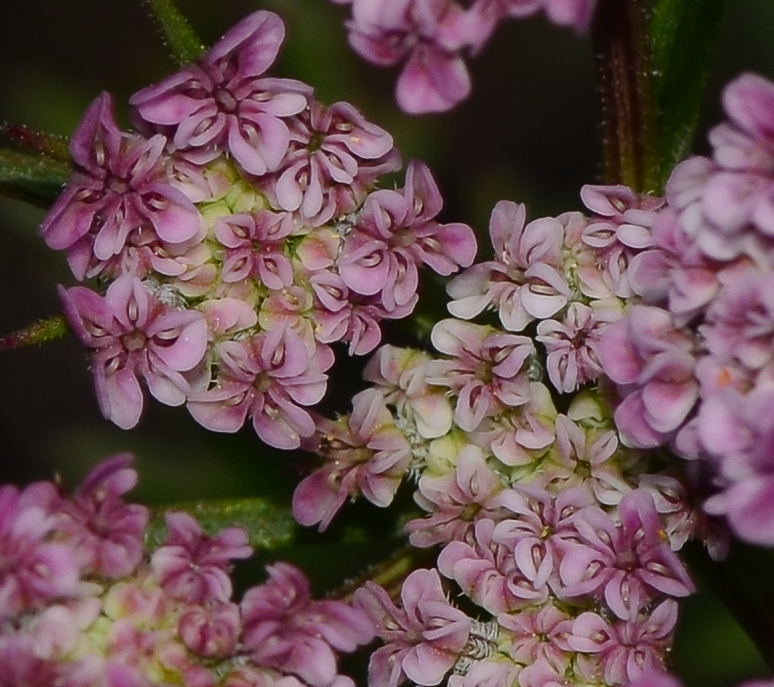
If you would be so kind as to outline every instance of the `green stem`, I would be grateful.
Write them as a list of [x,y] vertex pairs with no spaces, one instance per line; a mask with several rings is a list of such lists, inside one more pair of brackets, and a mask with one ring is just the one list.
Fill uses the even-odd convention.
[[25,125],[20,125],[3,122],[0,125],[0,133],[5,135],[19,145],[23,147],[43,154],[55,160],[69,164],[71,160],[69,149],[69,141],[67,137],[34,129]]
[[403,581],[413,570],[417,569],[433,550],[429,549],[420,550],[409,546],[403,546],[387,559],[369,568],[356,578],[349,580],[343,585],[330,593],[329,598],[350,602],[356,589],[360,588],[366,581],[372,581],[382,586],[394,600],[399,597]]
[[640,0],[599,0],[592,28],[592,33],[602,125],[603,161],[603,182],[610,184],[623,183],[640,192],[656,190],[658,171],[656,141],[656,114],[652,97],[649,43],[647,39],[646,12]]
[[69,330],[64,317],[60,315],[41,320],[27,327],[7,335],[0,336],[0,350],[10,350],[36,344],[41,344],[64,337]]
[[187,20],[171,0],[143,0],[149,7],[164,41],[170,51],[173,58],[181,67],[193,62],[200,58],[205,51],[204,45],[192,29]]

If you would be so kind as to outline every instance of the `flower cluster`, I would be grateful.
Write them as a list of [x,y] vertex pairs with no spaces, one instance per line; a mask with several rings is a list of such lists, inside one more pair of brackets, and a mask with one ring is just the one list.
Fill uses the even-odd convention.
[[97,277],[107,288],[103,294],[82,286],[61,291],[69,322],[92,354],[98,398],[104,415],[125,429],[136,425],[143,407],[142,379],[154,397],[169,405],[187,404],[193,416],[210,430],[232,432],[250,419],[258,435],[270,445],[292,449],[314,431],[308,407],[318,402],[325,391],[334,342],[346,341],[352,354],[372,352],[380,340],[380,320],[405,317],[416,305],[419,267],[427,266],[444,276],[472,263],[476,249],[473,231],[464,224],[441,224],[436,219],[443,201],[426,165],[409,162],[403,189],[375,189],[379,176],[400,169],[400,160],[390,135],[343,101],[323,106],[305,83],[267,75],[285,35],[278,15],[259,10],[232,29],[197,62],[131,97],[136,131],[120,131],[114,119],[110,97],[104,93],[91,105],[71,140],[74,175],[42,224],[42,234],[48,246],[64,251],[78,280]]
[[0,487],[0,683],[6,685],[85,687],[100,685],[107,687],[184,685],[236,687],[279,685],[286,687],[346,687],[354,683],[337,671],[337,653],[352,651],[373,637],[373,628],[364,612],[339,601],[312,601],[304,574],[289,564],[279,563],[269,567],[269,581],[246,591],[240,603],[232,601],[231,562],[248,557],[252,551],[244,531],[232,526],[210,537],[188,513],[166,513],[166,537],[151,551],[143,551],[150,515],[145,507],[125,503],[122,497],[137,481],[128,455],[118,455],[97,465],[72,496],[66,496],[53,483],[39,482],[22,490],[9,486]]
[[616,384],[620,401],[615,412],[615,421],[627,445],[652,448],[669,443],[680,457],[696,460],[716,492],[703,505],[708,512],[725,516],[736,534],[749,542],[774,545],[774,451],[774,415],[774,226],[771,200],[774,183],[774,84],[748,73],[726,86],[723,103],[730,121],[711,130],[712,158],[694,157],[677,166],[667,184],[666,204],[652,228],[651,246],[633,259],[626,270],[631,287],[642,301],[605,332],[598,352],[606,373]]
[[[372,583],[357,592],[355,602],[369,613],[384,644],[371,658],[370,687],[394,687],[406,680],[427,686],[439,684],[447,673],[453,686],[542,687],[551,684],[624,684],[655,671],[664,672],[677,618],[677,600],[690,594],[694,587],[676,553],[689,538],[707,536],[707,517],[692,505],[692,494],[678,470],[660,465],[655,456],[621,442],[606,395],[601,390],[600,345],[634,296],[627,267],[652,245],[651,233],[663,201],[619,187],[586,186],[581,194],[590,214],[573,213],[526,222],[524,206],[502,200],[493,211],[490,226],[494,257],[465,271],[449,284],[451,313],[458,317],[437,322],[430,335],[436,354],[383,345],[366,366],[365,377],[373,385],[353,398],[353,412],[334,421],[318,417],[315,437],[306,444],[322,458],[322,465],[298,485],[293,511],[301,523],[325,528],[348,497],[362,495],[380,507],[389,504],[406,476],[416,478],[415,501],[424,513],[404,525],[412,546],[439,548],[436,568],[415,571],[403,582],[400,607]],[[444,588],[460,590],[476,615],[470,617],[447,601]],[[494,310],[499,323],[479,324],[468,320]],[[562,413],[554,403],[562,397]]]
[[392,66],[405,61],[396,86],[396,100],[404,111],[414,114],[445,111],[457,105],[471,93],[471,80],[465,62],[465,57],[480,52],[500,22],[510,18],[523,18],[544,10],[550,20],[557,24],[570,26],[580,33],[588,28],[597,0],[473,0],[460,2],[456,0],[332,0],[339,4],[352,4],[351,17],[347,24],[350,44],[357,53],[369,62],[382,66]]

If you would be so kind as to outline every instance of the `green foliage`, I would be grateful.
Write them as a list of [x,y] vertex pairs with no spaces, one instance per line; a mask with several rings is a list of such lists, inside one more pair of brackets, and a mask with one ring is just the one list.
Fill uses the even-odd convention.
[[287,546],[292,542],[296,527],[289,508],[280,506],[266,498],[247,498],[232,500],[206,501],[166,505],[153,513],[146,537],[146,548],[156,548],[163,539],[165,531],[164,511],[184,511],[195,517],[207,533],[213,535],[222,529],[228,527],[242,527],[247,533],[250,545],[259,551],[267,551]]
[[191,28],[188,22],[171,0],[145,0],[151,11],[160,33],[165,44],[170,51],[172,57],[179,65],[183,66],[195,61],[204,53],[205,47]]
[[0,149],[0,194],[20,199],[40,207],[50,207],[69,178],[71,173],[70,163],[40,154],[33,155],[6,149]]
[[653,93],[657,111],[657,142],[658,177],[662,186],[675,164],[685,157],[692,142],[704,95],[704,91],[720,29],[727,0],[655,0],[649,28]]

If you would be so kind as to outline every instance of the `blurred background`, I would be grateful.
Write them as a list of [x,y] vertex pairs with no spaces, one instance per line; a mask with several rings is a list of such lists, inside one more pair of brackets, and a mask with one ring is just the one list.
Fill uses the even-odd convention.
[[[479,57],[469,61],[474,83],[473,97],[449,114],[414,118],[398,111],[392,97],[396,72],[365,64],[349,50],[343,25],[347,9],[322,0],[179,0],[179,5],[208,45],[239,19],[257,8],[274,9],[286,20],[288,37],[273,74],[308,81],[322,101],[348,100],[393,135],[405,158],[421,158],[431,165],[446,200],[444,221],[466,221],[485,237],[490,209],[500,197],[528,203],[530,218],[579,208],[578,188],[597,179],[599,152],[590,42],[539,18],[504,24]],[[133,451],[142,477],[136,496],[149,503],[257,495],[286,500],[303,469],[303,458],[268,451],[249,430],[236,436],[213,435],[202,430],[184,411],[149,403],[144,420],[134,432],[124,432],[105,422],[99,414],[84,352],[74,339],[0,355],[0,476],[3,482],[49,478],[56,472],[71,486],[101,457],[117,451]],[[126,124],[126,101],[131,94],[175,69],[145,9],[138,0],[27,0],[11,1],[0,12],[0,119],[70,135],[88,104],[104,89],[112,92],[121,121]],[[0,197],[0,229],[6,257],[0,275],[0,334],[60,312],[56,284],[73,285],[63,255],[47,251],[36,231],[44,212]],[[765,666],[714,596],[705,591],[688,600],[675,654],[677,666],[688,686],[720,687],[752,675],[766,675]],[[769,0],[735,0],[729,4],[695,151],[706,151],[703,132],[721,117],[718,102],[721,85],[743,70],[752,70],[774,79],[774,4]],[[357,375],[348,375],[330,405],[345,412],[348,397],[358,389]],[[410,344],[415,334],[393,327],[386,338]],[[443,314],[439,297],[427,312],[429,319]],[[374,509],[363,508],[360,515],[378,520]],[[432,294],[442,294],[440,285],[428,284]]]

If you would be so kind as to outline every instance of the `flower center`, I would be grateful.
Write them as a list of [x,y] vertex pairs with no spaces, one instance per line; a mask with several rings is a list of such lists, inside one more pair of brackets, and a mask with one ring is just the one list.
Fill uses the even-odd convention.
[[225,88],[221,87],[216,90],[213,95],[214,99],[221,110],[226,113],[232,113],[236,111],[238,104],[237,99]]

